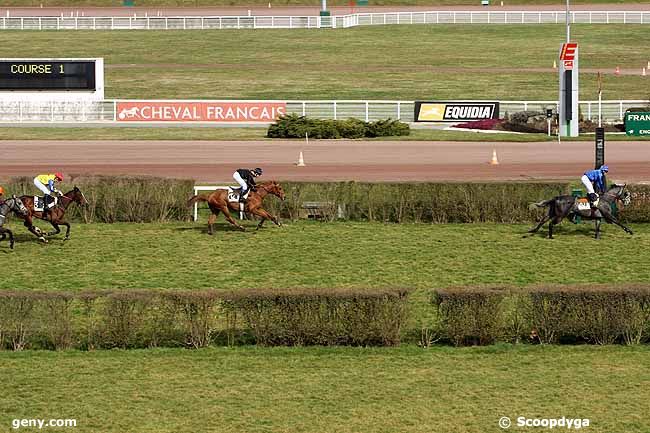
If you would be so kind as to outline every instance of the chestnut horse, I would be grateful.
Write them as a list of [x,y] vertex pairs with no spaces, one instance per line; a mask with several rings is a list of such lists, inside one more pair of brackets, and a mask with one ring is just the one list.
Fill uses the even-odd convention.
[[[245,232],[245,227],[237,223],[230,214],[230,210],[238,212],[240,203],[236,202],[231,202],[227,199],[229,190],[223,189],[218,189],[209,194],[203,194],[192,197],[188,202],[188,207],[197,202],[207,202],[211,212],[208,222],[208,234],[213,235],[213,225],[219,213],[222,212],[229,223]],[[257,230],[261,228],[263,224],[267,219],[273,221],[276,225],[281,226],[278,218],[273,216],[261,207],[263,199],[270,193],[285,201],[285,194],[281,186],[276,181],[268,181],[257,184],[256,188],[251,190],[245,203],[244,212],[258,216],[262,219],[257,226]]]
[[[57,205],[48,210],[46,217],[43,219],[43,212],[39,211],[34,211],[34,204],[33,195],[25,195],[20,197],[28,212],[26,215],[17,215],[24,220],[24,225],[43,242],[47,243],[45,236],[51,236],[60,233],[59,225],[63,225],[67,228],[64,240],[70,239],[70,224],[64,220],[65,213],[70,203],[74,202],[80,205],[89,204],[81,191],[75,185],[74,189],[60,196]],[[37,227],[33,223],[33,218],[38,218],[50,222],[54,229],[54,231],[45,234]]]

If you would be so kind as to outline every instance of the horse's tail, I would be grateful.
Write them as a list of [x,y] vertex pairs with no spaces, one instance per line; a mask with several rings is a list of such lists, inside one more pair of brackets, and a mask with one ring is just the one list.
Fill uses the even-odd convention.
[[208,201],[209,196],[206,194],[200,194],[192,197],[188,200],[187,205],[188,207],[193,205],[198,202],[201,202]]
[[550,205],[553,201],[553,199],[549,199],[551,200],[547,200],[535,203],[531,203],[529,206],[529,210],[534,210],[537,208],[546,207]]

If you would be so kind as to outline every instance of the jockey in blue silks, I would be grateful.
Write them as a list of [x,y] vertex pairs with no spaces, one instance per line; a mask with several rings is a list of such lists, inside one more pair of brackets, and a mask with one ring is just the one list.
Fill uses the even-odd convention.
[[587,196],[592,206],[595,207],[597,203],[599,193],[604,193],[606,189],[606,177],[605,175],[608,171],[608,165],[603,165],[598,169],[592,170],[585,172],[581,179],[582,182],[587,190]]

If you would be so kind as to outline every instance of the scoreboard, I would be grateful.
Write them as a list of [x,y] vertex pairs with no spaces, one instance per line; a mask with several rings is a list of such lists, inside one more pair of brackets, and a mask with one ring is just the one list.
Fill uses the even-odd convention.
[[104,88],[103,83],[103,59],[22,59],[0,58],[0,100],[7,99],[50,99],[54,100],[73,99],[103,99]]
[[80,90],[91,91],[95,90],[95,62],[85,61],[13,61],[1,60],[0,65],[0,90]]

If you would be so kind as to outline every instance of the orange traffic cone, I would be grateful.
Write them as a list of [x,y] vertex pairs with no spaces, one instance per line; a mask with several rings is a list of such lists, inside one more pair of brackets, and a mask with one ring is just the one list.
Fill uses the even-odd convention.
[[492,157],[489,163],[491,165],[499,165],[499,162],[497,156],[496,149],[493,149]]
[[299,157],[298,161],[296,165],[299,167],[304,167],[306,165],[304,161],[303,154],[302,150],[299,155]]
[[616,66],[615,71],[615,75],[619,76],[620,74],[620,67],[618,66]]

